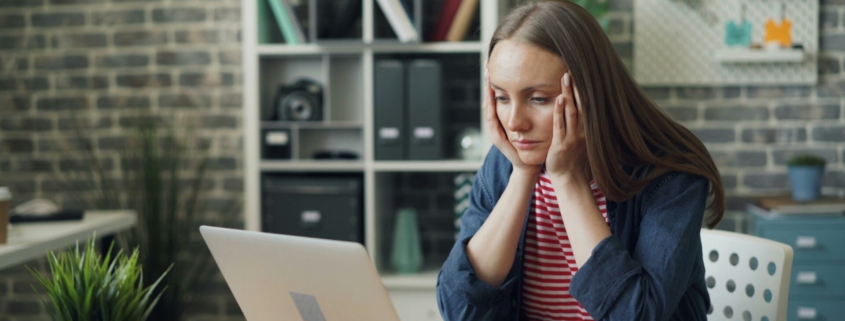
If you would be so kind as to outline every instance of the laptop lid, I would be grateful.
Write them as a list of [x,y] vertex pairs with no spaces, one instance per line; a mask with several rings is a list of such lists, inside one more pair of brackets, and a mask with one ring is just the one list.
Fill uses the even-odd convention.
[[201,226],[200,231],[246,319],[252,321],[302,320],[307,321],[342,320],[399,320],[385,288],[364,247],[359,243],[318,239],[205,226]]

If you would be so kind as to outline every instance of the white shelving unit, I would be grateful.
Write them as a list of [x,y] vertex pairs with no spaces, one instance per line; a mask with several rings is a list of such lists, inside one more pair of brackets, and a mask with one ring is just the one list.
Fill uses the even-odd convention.
[[[401,43],[397,41],[374,40],[375,11],[380,9],[376,0],[362,0],[362,36],[360,41],[351,42],[311,43],[299,45],[271,44],[258,44],[258,5],[260,0],[242,0],[244,85],[245,171],[245,199],[244,208],[246,229],[257,231],[261,230],[261,174],[269,172],[295,173],[310,172],[353,172],[362,174],[364,186],[364,221],[365,245],[377,267],[385,255],[379,245],[382,235],[380,219],[394,214],[390,204],[378,196],[390,189],[388,177],[396,173],[409,172],[461,172],[478,170],[481,161],[442,160],[438,161],[375,161],[374,156],[374,86],[373,67],[378,55],[403,54],[478,54],[480,63],[486,65],[486,49],[506,1],[479,1],[480,41],[449,43]],[[280,85],[289,83],[304,75],[323,84],[325,99],[324,121],[316,122],[292,122],[268,121],[268,107]],[[434,294],[437,271],[428,270],[415,275],[396,275],[382,270],[383,280],[403,320],[439,320]],[[290,129],[294,148],[292,160],[261,160],[261,130],[275,128]],[[352,161],[328,161],[310,160],[303,157],[313,151],[305,148],[311,141],[331,147],[339,146],[357,151],[362,158]],[[479,125],[485,138],[481,112],[479,105]],[[483,83],[483,74],[477,77]]]

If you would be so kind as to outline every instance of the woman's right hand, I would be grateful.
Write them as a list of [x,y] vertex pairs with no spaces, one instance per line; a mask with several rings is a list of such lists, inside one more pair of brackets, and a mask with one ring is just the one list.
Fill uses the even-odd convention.
[[529,165],[522,162],[516,150],[510,142],[498,117],[497,112],[497,103],[494,91],[489,81],[489,74],[485,71],[485,84],[486,94],[484,98],[483,106],[485,117],[485,121],[491,141],[507,158],[513,165],[514,172],[520,171],[526,174],[533,175],[537,175],[540,169],[540,165]]

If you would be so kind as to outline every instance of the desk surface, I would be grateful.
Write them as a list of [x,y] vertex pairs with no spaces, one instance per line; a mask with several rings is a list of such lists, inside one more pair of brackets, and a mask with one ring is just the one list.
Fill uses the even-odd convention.
[[0,269],[11,267],[45,255],[47,251],[63,249],[79,240],[84,242],[96,232],[98,237],[107,236],[134,226],[138,220],[133,211],[87,211],[82,221],[43,222],[33,223],[21,223],[13,224],[10,230],[7,244],[0,245]]

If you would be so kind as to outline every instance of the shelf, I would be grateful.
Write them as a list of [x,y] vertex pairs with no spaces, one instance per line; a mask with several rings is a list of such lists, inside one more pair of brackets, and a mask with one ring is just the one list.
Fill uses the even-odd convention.
[[476,171],[481,167],[482,161],[446,160],[448,161],[376,161],[373,168],[377,171],[383,171],[388,172],[392,171],[411,172],[449,172],[453,171],[457,172],[464,171]]
[[329,54],[343,54],[362,53],[366,46],[362,43],[332,44],[311,44],[293,45],[275,44],[259,45],[256,52],[261,56],[275,56],[298,55],[319,55],[328,53]]
[[475,53],[482,52],[483,48],[481,43],[477,42],[443,42],[421,43],[409,43],[387,42],[377,43],[372,45],[373,51],[377,53]]
[[409,43],[389,42],[385,41],[371,44],[357,43],[319,44],[289,45],[278,44],[264,45],[259,45],[256,52],[261,56],[284,56],[307,55],[336,54],[349,54],[362,53],[367,49],[371,49],[377,53],[475,53],[482,52],[484,49],[480,42],[445,42],[423,43]]
[[783,63],[800,62],[805,59],[805,54],[803,50],[799,49],[770,50],[762,49],[755,50],[746,48],[729,48],[716,51],[714,58],[717,61],[723,63]]
[[382,281],[384,285],[388,290],[397,289],[407,289],[430,290],[436,289],[437,275],[438,277],[439,270],[433,270],[429,271],[425,271],[415,274],[382,274]]
[[268,129],[294,128],[293,127],[304,129],[359,129],[363,127],[363,123],[355,121],[345,121],[311,122],[278,121],[261,121],[261,128]]
[[260,167],[262,171],[272,171],[276,170],[289,171],[321,171],[344,172],[354,172],[363,171],[364,166],[362,161],[358,160],[350,160],[346,161],[342,160],[327,160],[323,161],[313,160],[301,161],[279,160],[262,160],[260,163]]

